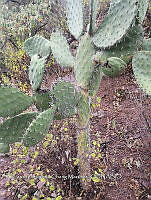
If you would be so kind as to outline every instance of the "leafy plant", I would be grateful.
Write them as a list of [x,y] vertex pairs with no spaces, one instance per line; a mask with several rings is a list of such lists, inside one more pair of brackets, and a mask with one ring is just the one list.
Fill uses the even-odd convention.
[[8,1],[1,0],[0,5],[0,24],[1,26],[0,33],[4,40],[10,38],[18,38],[22,41],[27,38],[34,35],[42,29],[47,23],[47,19],[45,15],[50,15],[50,9],[48,9],[49,5],[49,4],[48,0],[43,0],[45,1],[39,0],[32,1],[34,0],[32,0],[28,3],[26,2],[18,4],[15,3],[11,5]]
[[[57,30],[51,35],[50,40],[37,36],[31,37],[25,41],[24,47],[31,59],[31,63],[29,69],[29,79],[35,94],[32,98],[12,88],[4,87],[0,89],[0,112],[2,117],[13,116],[1,124],[0,129],[0,142],[7,144],[13,143],[16,141],[22,141],[25,146],[33,146],[42,140],[48,132],[51,122],[55,119],[60,119],[72,116],[76,114],[77,118],[77,144],[79,165],[82,187],[87,190],[91,187],[90,149],[89,129],[90,127],[91,99],[96,93],[99,87],[103,75],[115,76],[120,74],[125,68],[127,64],[133,57],[132,64],[135,76],[138,82],[147,93],[151,95],[151,82],[150,45],[150,41],[143,40],[143,33],[141,23],[146,13],[146,7],[148,1],[126,0],[111,1],[111,5],[108,14],[102,23],[97,28],[95,23],[97,14],[96,10],[98,1],[94,0],[90,0],[90,20],[87,28],[87,32],[83,34],[83,7],[82,0],[66,0],[66,10],[67,22],[69,29],[74,37],[78,40],[79,44],[75,58],[71,53],[68,43],[62,32]],[[72,67],[75,74],[75,84],[64,81],[58,81],[50,91],[46,91],[43,95],[39,93],[42,80],[44,69],[46,59],[51,52],[58,63],[64,67]],[[21,112],[34,103],[40,112],[32,113]],[[13,135],[9,131],[11,126],[13,126]]]

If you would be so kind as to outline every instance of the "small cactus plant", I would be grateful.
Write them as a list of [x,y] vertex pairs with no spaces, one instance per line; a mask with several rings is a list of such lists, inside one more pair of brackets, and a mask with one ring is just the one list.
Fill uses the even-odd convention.
[[[10,144],[15,142],[22,141],[25,146],[32,146],[36,144],[44,138],[48,131],[51,123],[55,119],[60,119],[77,115],[77,144],[80,173],[82,177],[81,181],[83,188],[87,190],[91,185],[91,171],[89,159],[90,153],[89,130],[90,125],[89,122],[91,111],[91,99],[96,93],[99,87],[102,78],[104,74],[111,76],[117,76],[125,69],[128,62],[132,59],[132,65],[136,79],[140,85],[147,93],[151,95],[151,48],[151,44],[150,40],[143,40],[143,33],[141,25],[147,10],[148,0],[112,0],[108,13],[102,24],[98,27],[96,26],[97,6],[100,0],[90,0],[90,18],[87,32],[83,34],[83,5],[82,0],[66,0],[66,9],[67,23],[71,33],[79,43],[75,58],[71,52],[67,40],[60,31],[56,30],[50,37],[50,41],[40,36],[35,36],[30,38],[25,41],[24,47],[26,51],[31,58],[31,63],[29,67],[29,78],[33,89],[35,93],[34,97],[30,97],[13,88],[4,87],[0,88],[0,117],[6,117],[8,116],[13,117],[8,119],[0,125],[0,142],[6,144]],[[63,81],[59,81],[52,89],[43,94],[38,93],[42,80],[44,69],[46,59],[51,52],[60,66],[73,68],[75,75],[76,85]],[[35,104],[40,112],[26,112],[22,113],[22,111],[28,108],[31,104]]]

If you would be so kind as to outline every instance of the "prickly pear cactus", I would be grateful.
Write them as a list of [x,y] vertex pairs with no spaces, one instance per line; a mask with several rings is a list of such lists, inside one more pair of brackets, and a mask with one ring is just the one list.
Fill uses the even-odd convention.
[[54,99],[54,103],[56,106],[57,107],[55,115],[56,113],[56,118],[60,116],[60,118],[64,118],[71,117],[71,116],[76,114],[77,112],[77,110],[76,109],[80,99],[80,93],[78,93],[74,87],[70,82],[60,81],[55,85],[54,85],[53,89],[50,93],[50,95],[53,95]]
[[21,141],[26,130],[30,124],[36,117],[38,113],[34,112],[32,113],[23,113],[16,116],[12,118],[8,119],[1,124],[0,125],[0,142],[7,144],[12,144],[16,142],[21,142]]
[[0,153],[5,154],[5,153],[9,153],[10,149],[10,148],[9,144],[0,143]]
[[135,25],[127,32],[126,36],[124,36],[120,43],[116,44],[110,48],[105,50],[102,50],[103,57],[103,59],[105,55],[107,58],[112,57],[118,57],[128,64],[131,60],[133,55],[138,51],[142,50],[143,46],[143,29],[141,25]]
[[138,0],[138,10],[139,16],[138,14],[139,18],[139,22],[142,23],[143,23],[148,7],[149,3],[149,0]]
[[106,67],[102,68],[103,73],[108,76],[114,77],[120,75],[121,73],[122,72],[123,72],[126,67],[127,66],[125,62],[119,58],[115,57],[111,57],[107,59],[107,63]]
[[49,55],[51,52],[50,41],[46,39],[41,36],[35,36],[26,40],[24,44],[24,48],[25,50],[31,58],[31,60],[29,70],[29,76],[30,82],[32,86],[33,90],[37,90],[39,87],[41,83],[43,76],[45,64],[46,59]]
[[52,105],[53,100],[54,102],[53,97],[50,93],[50,91],[46,91],[40,90],[41,91],[37,91],[39,92],[35,94],[34,99],[34,103],[36,106],[36,107],[39,111],[43,111],[49,109]]
[[37,55],[41,57],[47,57],[51,52],[50,41],[46,39],[41,36],[34,36],[30,38],[25,41],[24,46],[25,51],[27,52],[30,57],[35,56],[33,55]]
[[[71,33],[79,43],[77,51],[76,57],[72,56],[67,40],[60,31],[53,32],[49,41],[40,36],[34,36],[25,41],[24,47],[31,59],[29,70],[29,78],[33,89],[36,94],[32,97],[26,95],[13,88],[0,88],[0,116],[5,117],[12,117],[0,124],[0,143],[8,145],[13,143],[22,141],[25,146],[33,146],[40,142],[47,134],[53,120],[65,118],[77,115],[77,132],[78,158],[80,161],[79,167],[80,175],[84,177],[91,177],[91,171],[89,159],[90,152],[89,133],[89,122],[91,114],[91,96],[95,95],[99,87],[103,75],[114,76],[118,75],[125,69],[126,65],[134,55],[132,63],[135,76],[138,83],[148,94],[151,94],[151,62],[150,39],[143,42],[142,35],[143,37],[142,28],[137,24],[143,21],[147,8],[147,4],[144,4],[142,0],[111,0],[111,5],[108,14],[101,25],[97,29],[95,24],[97,13],[97,9],[99,1],[95,0],[90,1],[89,25],[86,32],[82,37],[83,29],[83,0],[66,0],[66,12],[68,28]],[[68,82],[60,81],[53,86],[52,90],[42,94],[38,94],[43,77],[45,62],[51,52],[52,52],[57,62],[64,67],[73,67],[76,80],[75,86]],[[33,103],[36,105],[39,111],[35,113],[20,113],[27,109]],[[82,187],[88,191],[90,188],[90,181],[81,179]],[[6,152],[7,148],[2,147],[2,151]],[[146,51],[139,52],[142,48]],[[100,52],[96,54],[98,47]]]
[[151,51],[151,38],[147,39],[144,39],[143,42],[143,48],[141,48],[145,51]]
[[79,39],[80,35],[82,34],[83,28],[83,5],[81,0],[67,0],[66,3],[66,9],[67,21],[69,29],[69,30],[73,36],[77,39]]
[[10,117],[16,115],[20,113],[29,107],[33,102],[33,98],[19,91],[18,89],[14,88],[4,87],[0,87],[0,116],[3,117]]
[[83,88],[87,88],[89,84],[89,82],[91,78],[92,73],[94,69],[93,60],[93,56],[95,53],[95,49],[91,41],[90,35],[86,34],[80,38],[79,46],[77,50],[76,60],[74,69],[75,73],[75,76],[79,86],[81,86]]
[[132,65],[135,77],[137,81],[137,82],[142,89],[148,94],[151,95],[151,51],[140,51],[142,52],[138,52],[134,57],[132,61]]
[[75,60],[73,56],[72,57],[71,53],[69,49],[69,46],[67,42],[65,37],[63,36],[61,32],[58,31],[54,33],[53,32],[50,39],[51,47],[53,55],[58,63],[63,66],[66,67],[73,67]]
[[96,30],[96,21],[99,7],[99,3],[101,3],[97,0],[92,0],[94,1],[90,1],[90,7],[91,17],[90,21],[91,19],[90,23],[91,25],[90,30],[90,34],[92,32],[93,34]]
[[111,57],[106,55],[109,55],[105,52],[103,51],[101,52],[97,52],[97,53],[93,58],[94,62],[96,62],[99,67],[100,65],[101,70],[104,74],[108,76],[113,77],[120,75],[125,69],[127,65],[123,60],[117,57]]
[[[104,20],[102,24],[101,24],[96,32],[93,37],[93,41],[96,46],[100,48],[105,48],[113,46],[116,43],[121,40],[124,35],[126,34],[132,23],[137,13],[137,9],[136,0],[122,0],[118,2],[117,2],[110,11],[107,16]],[[129,17],[124,17],[127,16]]]
[[31,61],[29,69],[29,76],[30,82],[32,86],[33,90],[37,91],[36,90],[40,87],[42,81],[44,70],[45,65],[46,57],[41,58],[40,59],[38,55],[35,55],[31,57]]
[[32,122],[26,130],[25,134],[23,136],[23,144],[26,146],[33,146],[40,142],[45,136],[47,134],[52,121],[53,121],[53,119],[55,111],[56,108],[54,107],[49,109],[45,111],[44,111],[37,116]]

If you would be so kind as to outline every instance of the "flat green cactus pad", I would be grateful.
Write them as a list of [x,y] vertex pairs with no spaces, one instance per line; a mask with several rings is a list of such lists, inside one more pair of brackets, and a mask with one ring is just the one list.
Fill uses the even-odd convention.
[[77,40],[81,34],[83,30],[83,1],[81,0],[67,0],[66,3],[66,9],[67,21],[69,29],[72,35],[74,35],[74,36]]
[[146,51],[151,51],[151,38],[147,39],[144,39],[143,42],[143,50]]
[[134,74],[137,82],[140,86],[147,94],[151,95],[151,52],[149,51],[141,51],[143,52],[138,52],[134,57],[132,61],[132,65]]
[[49,109],[39,114],[32,122],[27,129],[23,137],[23,144],[26,146],[33,146],[40,142],[45,136],[48,132],[50,126],[53,120],[54,115],[55,111],[56,108],[54,106],[53,108],[49,108]]
[[125,62],[119,58],[115,57],[111,57],[107,59],[107,61],[108,63],[106,68],[102,68],[103,73],[108,76],[113,77],[120,75],[124,70],[126,67],[127,66]]
[[5,121],[1,124],[0,125],[0,142],[7,144],[12,144],[16,142],[20,142],[21,141],[23,136],[25,133],[25,131],[28,127],[32,121],[37,115],[38,113],[36,112],[32,112],[34,113],[23,113],[16,116]]
[[5,153],[3,154],[8,153],[9,153],[10,149],[10,148],[9,144],[0,143],[0,153]]
[[137,10],[136,1],[137,0],[121,0],[114,5],[106,17],[103,22],[99,27],[95,34],[94,33],[93,41],[96,46],[100,48],[105,48],[113,46],[116,43],[121,40],[124,35],[126,34],[132,23],[137,13],[136,10]]
[[121,41],[120,43],[116,44],[112,47],[108,49],[102,51],[102,55],[104,58],[104,56],[108,58],[111,57],[118,57],[128,64],[132,58],[132,57],[137,51],[142,50],[143,46],[143,29],[141,25],[136,25],[131,28],[130,29],[126,35]]
[[24,46],[25,51],[27,52],[30,57],[34,56],[35,55],[39,55],[41,57],[47,57],[51,52],[50,41],[46,39],[41,36],[33,36],[35,37],[31,37],[25,41]]
[[51,46],[52,51],[53,55],[59,64],[65,67],[73,67],[74,63],[74,58],[71,54],[70,49],[69,51],[69,46],[66,39],[62,34],[62,33],[58,31],[53,33],[52,32],[50,40]]
[[0,87],[0,116],[3,117],[10,117],[16,115],[20,113],[26,109],[31,105],[32,105],[33,101],[32,97],[29,96],[23,93],[17,89],[15,88],[4,87]]
[[53,101],[53,96],[50,95],[50,92],[46,92],[42,93],[36,93],[34,97],[34,103],[36,106],[36,107],[39,111],[43,111],[48,109],[50,108]]
[[74,87],[70,82],[60,81],[55,85],[54,84],[53,90],[49,93],[54,96],[54,104],[56,105],[57,109],[55,115],[56,119],[62,118],[66,118],[71,117],[71,116],[76,114],[77,110],[76,109],[80,98],[80,94],[78,93]]
[[110,9],[111,11],[116,4],[117,3],[118,3],[122,0],[111,0],[110,3],[109,11],[107,12],[110,12]]
[[37,90],[39,88],[42,81],[44,70],[45,65],[46,57],[41,58],[40,59],[38,55],[35,55],[31,57],[31,60],[29,70],[29,76],[30,82],[32,86],[33,91],[34,90]]
[[148,7],[149,3],[149,0],[138,0],[138,4],[139,18],[140,23],[143,23]]
[[91,80],[92,73],[94,69],[93,60],[93,56],[95,53],[95,49],[91,41],[91,39],[89,35],[85,34],[85,35],[81,37],[78,49],[77,50],[76,61],[74,71],[75,69],[75,74],[78,85],[82,87],[83,88],[87,88],[89,84],[90,78]]

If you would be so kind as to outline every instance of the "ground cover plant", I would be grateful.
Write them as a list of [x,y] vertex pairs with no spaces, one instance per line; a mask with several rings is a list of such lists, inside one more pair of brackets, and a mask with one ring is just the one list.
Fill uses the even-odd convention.
[[[35,36],[26,40],[24,46],[25,50],[31,58],[29,70],[29,77],[34,93],[32,97],[24,94],[14,88],[4,87],[0,88],[1,99],[0,100],[1,105],[0,115],[3,117],[11,117],[1,124],[1,151],[8,152],[8,145],[20,141],[26,146],[33,146],[40,142],[47,135],[51,121],[70,117],[76,115],[77,117],[77,143],[78,155],[77,155],[80,172],[80,180],[84,190],[88,191],[91,187],[91,178],[97,182],[97,176],[92,178],[89,158],[90,156],[90,149],[89,132],[90,126],[89,122],[91,111],[91,99],[96,93],[99,87],[102,78],[104,74],[110,76],[117,76],[122,72],[133,57],[132,64],[134,73],[139,84],[148,94],[151,94],[150,81],[150,77],[151,69],[149,60],[150,58],[150,39],[144,40],[141,24],[143,20],[147,9],[148,1],[144,4],[140,1],[112,1],[107,15],[102,24],[97,28],[95,24],[96,16],[97,1],[90,1],[90,22],[87,28],[87,32],[83,35],[83,5],[81,0],[76,2],[72,1],[66,1],[67,24],[71,33],[79,42],[75,58],[71,53],[67,42],[61,31],[57,31],[51,34],[50,41],[40,36]],[[51,52],[58,63],[64,67],[72,67],[75,74],[75,82],[57,81],[51,90],[43,93],[40,89],[46,60]],[[28,108],[31,104],[35,104],[39,112],[22,112]],[[125,18],[127,12],[130,18]],[[15,101],[15,107],[13,103]]]
[[[29,63],[29,61],[23,48],[23,44],[26,39],[31,36],[34,36],[35,34],[39,34],[49,39],[50,34],[55,26],[59,27],[59,24],[56,22],[54,17],[49,6],[49,1],[22,1],[18,2],[1,0],[0,5],[0,27],[1,25],[0,34],[0,65],[1,65],[0,72],[1,75],[0,80],[1,83],[7,85],[13,82],[16,86],[17,84],[20,89],[25,92],[29,91],[30,87],[28,78],[27,77],[27,70]],[[46,66],[53,66],[50,58]],[[61,8],[57,15],[59,15],[61,11]],[[64,22],[60,20],[60,23],[64,24]],[[52,25],[50,29],[50,21]],[[41,8],[41,2],[43,6]]]

